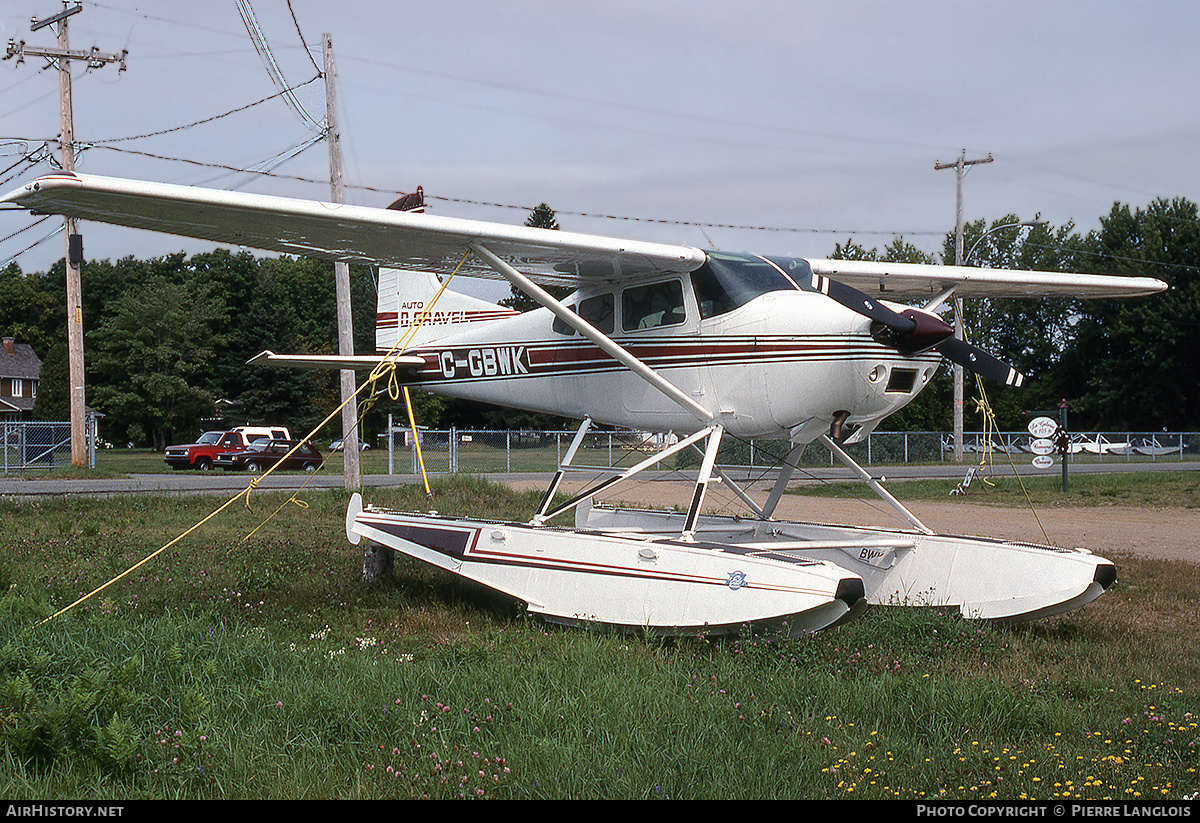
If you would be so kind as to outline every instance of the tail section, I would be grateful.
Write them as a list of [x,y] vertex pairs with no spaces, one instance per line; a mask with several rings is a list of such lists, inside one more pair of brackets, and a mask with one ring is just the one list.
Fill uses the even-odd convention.
[[494,320],[517,315],[517,311],[448,289],[442,290],[442,284],[433,273],[393,269],[379,269],[376,327],[376,350],[381,353],[389,352],[400,339],[405,350],[469,328],[465,324]]

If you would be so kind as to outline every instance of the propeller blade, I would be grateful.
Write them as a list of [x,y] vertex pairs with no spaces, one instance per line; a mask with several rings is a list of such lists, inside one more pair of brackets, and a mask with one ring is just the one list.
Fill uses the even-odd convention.
[[998,381],[1018,388],[1023,384],[1025,377],[1011,366],[979,348],[955,337],[950,337],[933,347],[947,359],[986,378]]
[[813,274],[812,284],[815,290],[829,297],[849,309],[883,325],[902,335],[910,333],[916,329],[916,322],[912,319],[894,311],[869,297],[864,293],[854,288],[820,275]]
[[904,354],[917,354],[933,349],[949,360],[984,377],[1017,387],[1021,386],[1025,377],[1008,364],[977,347],[955,337],[953,327],[932,313],[909,308],[897,312],[882,304],[857,289],[821,275],[814,274],[812,282],[814,289],[849,309],[874,321],[872,333],[876,340],[896,348]]

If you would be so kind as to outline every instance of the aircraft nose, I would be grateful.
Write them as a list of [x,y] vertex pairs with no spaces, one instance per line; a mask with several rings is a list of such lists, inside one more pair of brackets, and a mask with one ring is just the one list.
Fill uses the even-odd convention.
[[903,353],[908,354],[922,353],[931,349],[954,335],[953,327],[937,316],[927,312],[922,312],[906,309],[899,314],[913,321],[912,331],[898,332],[894,326],[890,326],[878,321],[872,322],[871,331],[873,338],[882,343],[893,346]]

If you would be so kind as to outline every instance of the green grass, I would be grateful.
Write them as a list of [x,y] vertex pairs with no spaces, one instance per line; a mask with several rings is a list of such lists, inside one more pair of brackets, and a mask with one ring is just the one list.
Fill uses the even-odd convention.
[[[511,604],[402,558],[385,583],[361,582],[361,550],[344,542],[344,491],[307,492],[302,506],[265,492],[235,506],[125,579],[47,624],[39,621],[130,567],[216,508],[221,498],[164,496],[0,501],[5,529],[0,605],[0,790],[6,797],[123,799],[140,798],[983,798],[1178,799],[1197,791],[1200,700],[1200,574],[1183,564],[1116,556],[1122,579],[1096,603],[1063,617],[1006,629],[930,609],[875,609],[846,626],[787,642],[661,640],[552,628],[524,616]],[[372,491],[373,502],[410,509],[525,520],[539,498],[468,478],[439,482],[431,505],[417,487]]]

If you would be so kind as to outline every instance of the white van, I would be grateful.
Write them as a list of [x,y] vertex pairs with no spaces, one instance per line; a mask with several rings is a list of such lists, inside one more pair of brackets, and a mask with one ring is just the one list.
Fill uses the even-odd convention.
[[276,440],[292,440],[289,430],[285,427],[264,427],[238,426],[230,430],[242,433],[247,442],[252,442],[264,438]]

